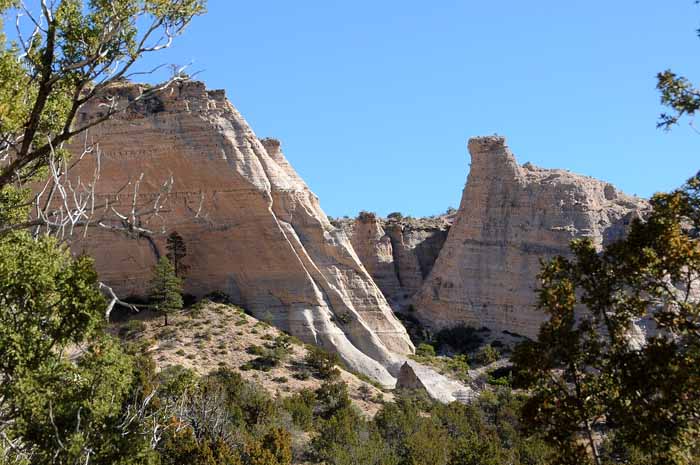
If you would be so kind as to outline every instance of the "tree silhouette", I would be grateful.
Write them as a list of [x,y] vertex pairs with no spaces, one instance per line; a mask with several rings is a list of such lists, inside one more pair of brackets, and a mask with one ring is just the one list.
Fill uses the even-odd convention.
[[167,256],[174,268],[176,276],[182,278],[187,271],[189,267],[183,263],[183,259],[187,256],[187,249],[183,238],[177,231],[173,231],[168,237],[166,247],[168,251]]

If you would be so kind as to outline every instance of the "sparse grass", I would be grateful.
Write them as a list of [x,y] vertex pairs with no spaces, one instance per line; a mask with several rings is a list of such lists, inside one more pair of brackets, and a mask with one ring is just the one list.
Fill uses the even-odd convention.
[[160,340],[163,340],[172,338],[176,337],[178,333],[178,329],[174,327],[170,326],[166,326],[168,327],[163,327],[158,333],[156,337]]
[[[339,361],[329,353],[330,363],[315,361],[310,365],[306,359],[309,351],[316,351],[316,346],[306,345],[299,339],[283,332],[265,322],[260,323],[255,317],[246,314],[238,308],[204,301],[196,304],[183,312],[173,315],[170,326],[162,326],[162,319],[140,322],[131,328],[140,331],[126,343],[145,347],[142,351],[151,350],[158,367],[162,369],[174,364],[181,363],[202,375],[223,367],[240,371],[246,380],[259,382],[271,392],[276,392],[285,398],[306,389],[317,389],[325,375],[333,378],[341,376],[351,384],[351,397],[365,410],[372,412],[375,407],[377,390],[367,384],[372,382],[368,377],[353,378],[335,366]],[[367,390],[374,394],[368,397]],[[310,358],[323,357],[317,355]]]
[[125,325],[121,327],[119,331],[119,335],[124,338],[132,338],[137,336],[141,333],[146,330],[147,326],[143,321],[139,320],[129,320]]

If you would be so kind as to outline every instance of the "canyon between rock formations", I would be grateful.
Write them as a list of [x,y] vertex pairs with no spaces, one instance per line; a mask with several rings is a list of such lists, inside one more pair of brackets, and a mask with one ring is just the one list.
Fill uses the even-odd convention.
[[[160,234],[147,237],[131,237],[97,228],[73,243],[74,252],[92,254],[100,277],[122,296],[144,295],[152,267],[165,249],[165,235],[174,229],[183,236],[188,249],[185,291],[199,297],[219,290],[258,317],[303,340],[336,352],[350,368],[392,387],[400,373],[408,371],[411,383],[436,386],[434,396],[448,402],[463,395],[461,386],[427,369],[405,362],[415,349],[405,329],[393,312],[410,312],[427,327],[436,328],[465,324],[534,337],[545,315],[535,308],[536,279],[540,259],[567,253],[570,239],[588,236],[598,247],[621,236],[632,219],[648,207],[644,200],[627,196],[605,182],[559,170],[540,169],[528,164],[518,165],[503,137],[492,136],[470,139],[471,168],[459,209],[454,215],[422,219],[382,219],[368,213],[353,221],[329,221],[315,196],[286,160],[276,139],[259,139],[221,90],[208,91],[202,82],[184,82],[160,92],[134,109],[90,130],[88,141],[99,145],[101,177],[96,185],[96,197],[126,208],[133,198],[122,188],[142,176],[136,202],[145,206],[160,194],[162,183],[172,176],[174,183],[160,216],[152,218]],[[124,83],[110,89],[120,100],[132,99],[143,90],[139,84]],[[71,176],[89,178],[95,170],[93,157],[78,163]],[[99,100],[84,109],[81,118],[89,119],[100,113]],[[82,146],[77,140],[71,150],[78,153]]]

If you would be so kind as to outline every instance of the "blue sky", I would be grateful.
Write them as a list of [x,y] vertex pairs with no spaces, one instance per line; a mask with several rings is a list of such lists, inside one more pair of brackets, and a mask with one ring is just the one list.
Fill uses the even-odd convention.
[[317,195],[329,216],[355,215],[360,209],[386,214],[395,210],[415,216],[434,214],[458,205],[470,165],[465,141],[473,135],[503,134],[520,162],[566,169],[610,181],[629,193],[644,196],[678,186],[698,168],[700,137],[686,122],[669,133],[654,128],[661,109],[655,85],[656,72],[669,68],[700,82],[699,41],[694,30],[700,25],[700,9],[689,0],[452,1],[309,1],[257,0],[253,2],[209,0],[208,15],[197,19],[172,49],[153,58],[157,61],[191,64],[210,88],[222,88],[259,135],[280,138],[287,157]]

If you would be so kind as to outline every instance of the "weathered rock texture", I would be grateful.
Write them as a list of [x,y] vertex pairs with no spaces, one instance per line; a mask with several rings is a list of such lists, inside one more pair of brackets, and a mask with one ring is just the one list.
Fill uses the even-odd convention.
[[575,238],[588,237],[599,247],[622,236],[631,220],[648,205],[643,200],[623,194],[607,183],[561,170],[540,169],[529,164],[519,166],[502,136],[472,138],[468,145],[471,156],[471,168],[456,219],[430,275],[414,299],[417,315],[422,322],[435,328],[465,324],[503,330],[534,337],[546,316],[536,308],[536,278],[540,269],[540,260],[557,255],[569,255],[569,242]]
[[382,219],[371,213],[363,212],[353,221],[340,221],[334,222],[341,227],[351,239],[353,247],[365,267],[391,304],[397,310],[404,310],[410,303],[410,299],[420,288],[432,268],[445,241],[452,220],[452,216],[438,216],[429,218],[409,219]]
[[[117,197],[118,189],[143,174],[138,203],[146,206],[158,193],[163,180],[172,175],[175,183],[161,218],[153,218],[150,227],[177,230],[185,239],[189,269],[185,282],[185,291],[200,296],[220,289],[257,316],[302,339],[337,352],[351,368],[391,386],[406,355],[414,350],[407,333],[359,260],[345,234],[330,224],[317,199],[286,161],[276,140],[259,140],[222,91],[207,91],[202,83],[188,81],[161,92],[135,110],[93,128],[88,137],[99,144],[101,154],[101,178],[97,185],[98,197],[123,206],[130,201],[130,187]],[[158,255],[165,253],[165,236],[135,240],[97,228],[73,246],[78,251],[86,251],[95,258],[99,275],[122,295],[143,295]],[[111,90],[121,99],[131,99],[140,92],[140,85],[123,84]],[[92,159],[80,163],[73,176],[91,177],[94,167]],[[80,115],[88,119],[101,111],[97,101]]]
[[409,359],[401,368],[397,382],[397,388],[416,389],[421,389],[426,391],[432,398],[444,403],[449,403],[455,401],[466,403],[474,399],[477,395],[472,389],[446,377],[429,368]]

